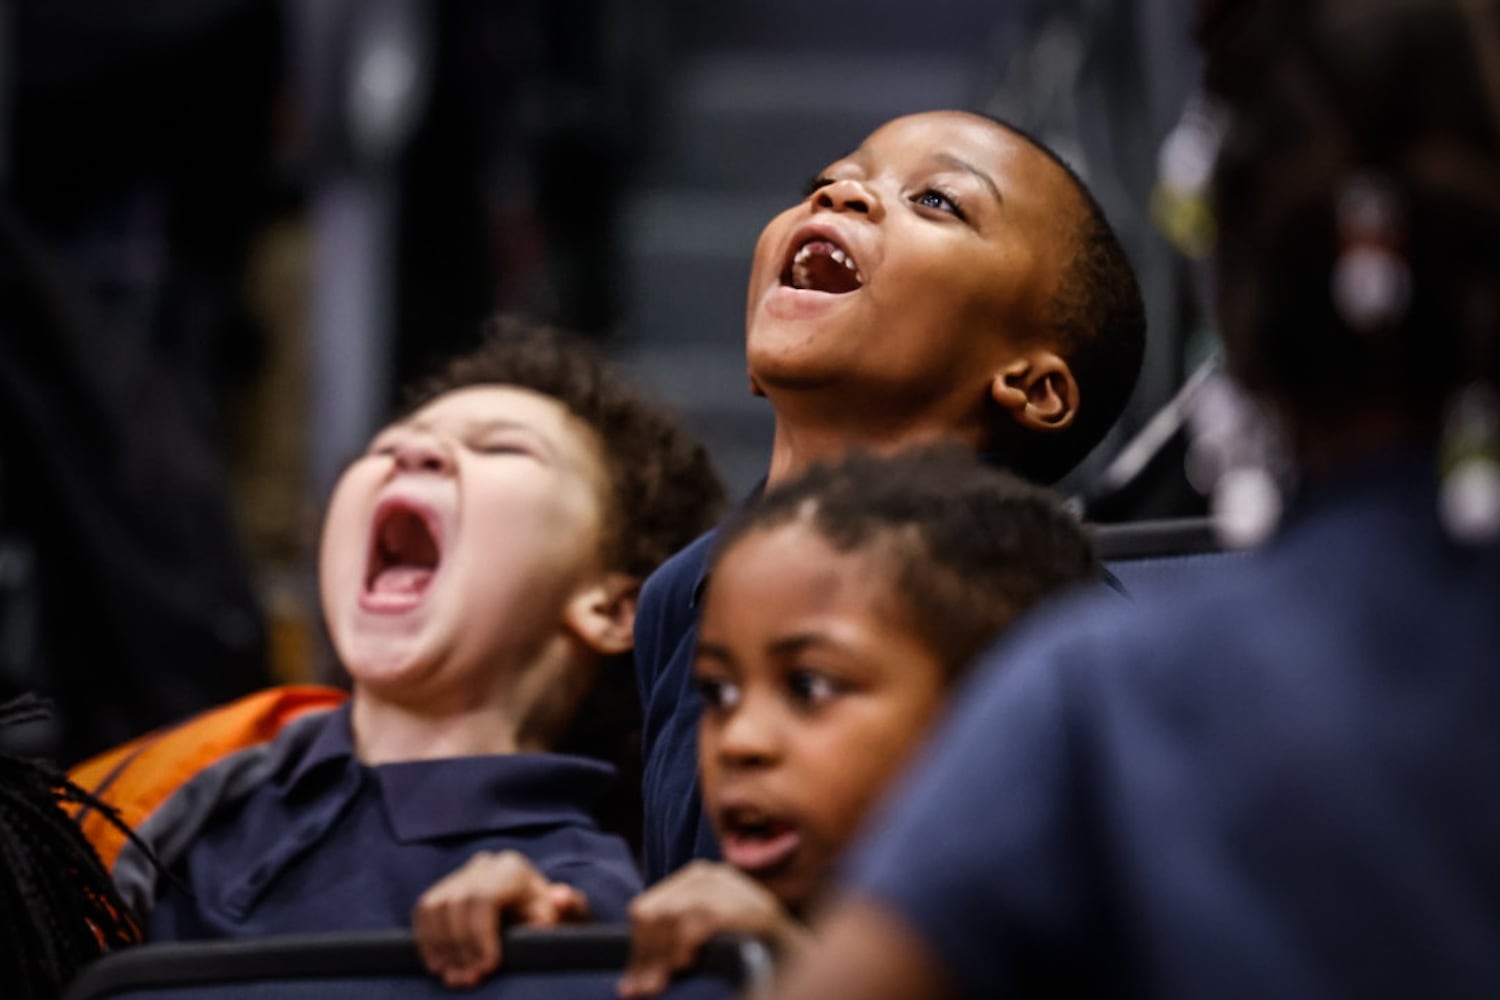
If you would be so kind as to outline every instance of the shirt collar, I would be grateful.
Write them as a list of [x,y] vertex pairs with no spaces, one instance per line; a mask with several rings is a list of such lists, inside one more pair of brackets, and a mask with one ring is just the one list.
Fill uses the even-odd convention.
[[323,765],[336,761],[356,764],[351,721],[351,702],[346,703],[328,712],[319,721],[305,752],[294,758],[279,780],[282,787],[289,791],[296,788],[314,772],[322,769]]
[[706,537],[694,580],[689,606],[694,609],[699,606],[707,583],[713,552],[717,545],[717,538],[724,525],[743,512],[764,493],[767,481],[763,476],[736,505],[729,515],[721,521],[719,526]]
[[568,755],[539,753],[487,755],[385,764],[370,769],[378,784],[387,818],[398,841],[407,842],[510,829],[565,826],[597,827],[593,811],[615,780],[615,768],[599,761]]

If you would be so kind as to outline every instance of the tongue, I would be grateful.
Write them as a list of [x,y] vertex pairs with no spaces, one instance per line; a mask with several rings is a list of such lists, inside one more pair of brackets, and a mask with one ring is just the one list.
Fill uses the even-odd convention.
[[371,592],[378,594],[418,594],[425,590],[432,578],[434,572],[431,568],[401,565],[386,568],[379,573],[371,583]]

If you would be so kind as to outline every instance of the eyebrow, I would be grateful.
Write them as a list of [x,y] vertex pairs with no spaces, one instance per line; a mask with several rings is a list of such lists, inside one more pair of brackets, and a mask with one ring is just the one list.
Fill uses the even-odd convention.
[[980,180],[985,186],[998,204],[1004,205],[1004,200],[994,180],[986,173],[967,161],[950,153],[940,152],[935,154],[933,158],[946,165],[967,172]]
[[833,645],[827,637],[817,633],[805,632],[799,632],[777,638],[770,643],[769,648],[770,652],[780,655],[795,653],[812,646],[824,646]]
[[710,658],[726,664],[732,662],[732,658],[726,648],[711,641],[705,641],[700,638],[697,643],[694,652],[694,658]]

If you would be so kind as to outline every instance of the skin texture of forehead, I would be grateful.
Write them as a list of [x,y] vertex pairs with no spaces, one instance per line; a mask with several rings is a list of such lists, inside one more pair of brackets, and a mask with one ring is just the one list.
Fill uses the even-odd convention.
[[[976,135],[987,133],[1001,140],[1011,153],[1018,155],[1027,168],[1038,170],[1040,175],[1048,178],[1048,186],[1058,186],[1069,192],[1075,205],[1082,207],[1081,197],[1071,177],[1053,158],[1026,135],[999,122],[984,116],[964,111],[945,110],[919,113],[900,117],[885,123],[867,136],[860,146],[848,154],[848,158],[858,158],[878,138],[893,132],[928,126],[939,127],[944,125],[972,130]],[[990,171],[995,168],[995,164],[976,163],[982,170]]]

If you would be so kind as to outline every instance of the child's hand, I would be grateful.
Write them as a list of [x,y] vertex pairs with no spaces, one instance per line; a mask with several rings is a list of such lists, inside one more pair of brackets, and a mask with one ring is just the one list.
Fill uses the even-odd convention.
[[413,930],[424,964],[449,987],[471,987],[498,968],[501,960],[500,931],[502,917],[519,924],[546,926],[589,918],[588,904],[583,894],[571,886],[550,882],[522,855],[512,850],[499,853],[480,852],[457,870],[428,889],[415,904],[412,917]]
[[673,974],[691,965],[707,939],[720,932],[741,932],[760,937],[784,954],[800,947],[808,932],[804,926],[790,916],[770,892],[730,865],[697,861],[682,869],[636,898],[629,909],[632,931],[631,960],[617,989],[623,998],[652,997],[666,988]]

